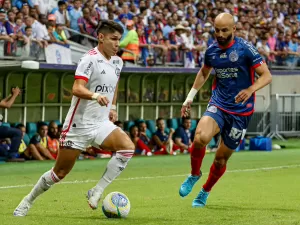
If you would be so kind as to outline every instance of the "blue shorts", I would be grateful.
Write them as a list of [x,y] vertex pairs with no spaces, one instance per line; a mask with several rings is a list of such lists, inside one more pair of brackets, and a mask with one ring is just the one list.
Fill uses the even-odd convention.
[[207,109],[203,116],[208,116],[214,119],[218,125],[220,129],[220,133],[223,141],[225,145],[229,148],[233,150],[237,148],[240,143],[241,139],[243,139],[245,135],[251,116],[242,116],[230,114],[221,110],[215,106],[213,105],[208,105]]

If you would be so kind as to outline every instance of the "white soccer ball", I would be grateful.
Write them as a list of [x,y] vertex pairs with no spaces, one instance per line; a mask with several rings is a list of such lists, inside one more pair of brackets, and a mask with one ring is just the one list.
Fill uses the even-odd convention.
[[102,210],[104,214],[107,218],[126,218],[128,215],[130,211],[130,202],[127,196],[124,194],[120,192],[110,192],[104,199],[102,205]]

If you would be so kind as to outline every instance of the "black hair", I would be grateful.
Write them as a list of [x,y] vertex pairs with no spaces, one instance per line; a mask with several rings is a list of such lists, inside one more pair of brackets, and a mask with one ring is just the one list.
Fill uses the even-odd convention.
[[26,26],[25,29],[25,31],[32,28],[31,26]]
[[67,4],[63,1],[58,1],[58,6],[66,5]]
[[38,130],[42,129],[40,128],[44,126],[45,126],[49,127],[48,126],[45,122],[38,122],[37,125]]
[[161,120],[165,120],[164,119],[160,117],[156,119],[156,123]]
[[21,123],[17,125],[16,126],[15,128],[19,129],[23,127],[25,127],[25,125]]
[[116,121],[115,120],[114,125],[118,126],[123,123],[120,121]]
[[114,21],[110,20],[101,20],[98,25],[96,30],[97,32],[97,34],[102,33],[104,34],[113,33],[116,31],[117,31],[122,35],[124,32],[124,30],[120,24]]
[[182,124],[187,120],[188,120],[192,119],[188,116],[186,117],[182,117]]

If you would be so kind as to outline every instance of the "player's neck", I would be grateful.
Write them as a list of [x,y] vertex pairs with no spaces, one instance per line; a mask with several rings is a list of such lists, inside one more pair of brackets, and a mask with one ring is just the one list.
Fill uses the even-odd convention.
[[226,49],[231,47],[234,43],[235,42],[234,37],[234,35],[229,42],[225,45],[220,45],[219,43],[219,45],[222,49]]
[[103,51],[103,47],[102,49],[98,44],[98,48],[97,46],[99,52],[105,57],[106,60],[107,58],[108,62],[111,58],[112,57],[104,53],[106,52]]

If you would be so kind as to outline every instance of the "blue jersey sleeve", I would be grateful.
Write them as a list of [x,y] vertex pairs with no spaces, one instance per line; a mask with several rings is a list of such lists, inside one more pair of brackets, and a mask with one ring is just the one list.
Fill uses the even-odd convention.
[[209,53],[209,48],[208,48],[205,53],[204,58],[204,66],[207,67],[212,67],[211,61]]
[[245,42],[245,54],[247,61],[248,62],[250,63],[250,67],[255,68],[259,66],[265,62],[261,56],[258,51],[251,43]]

